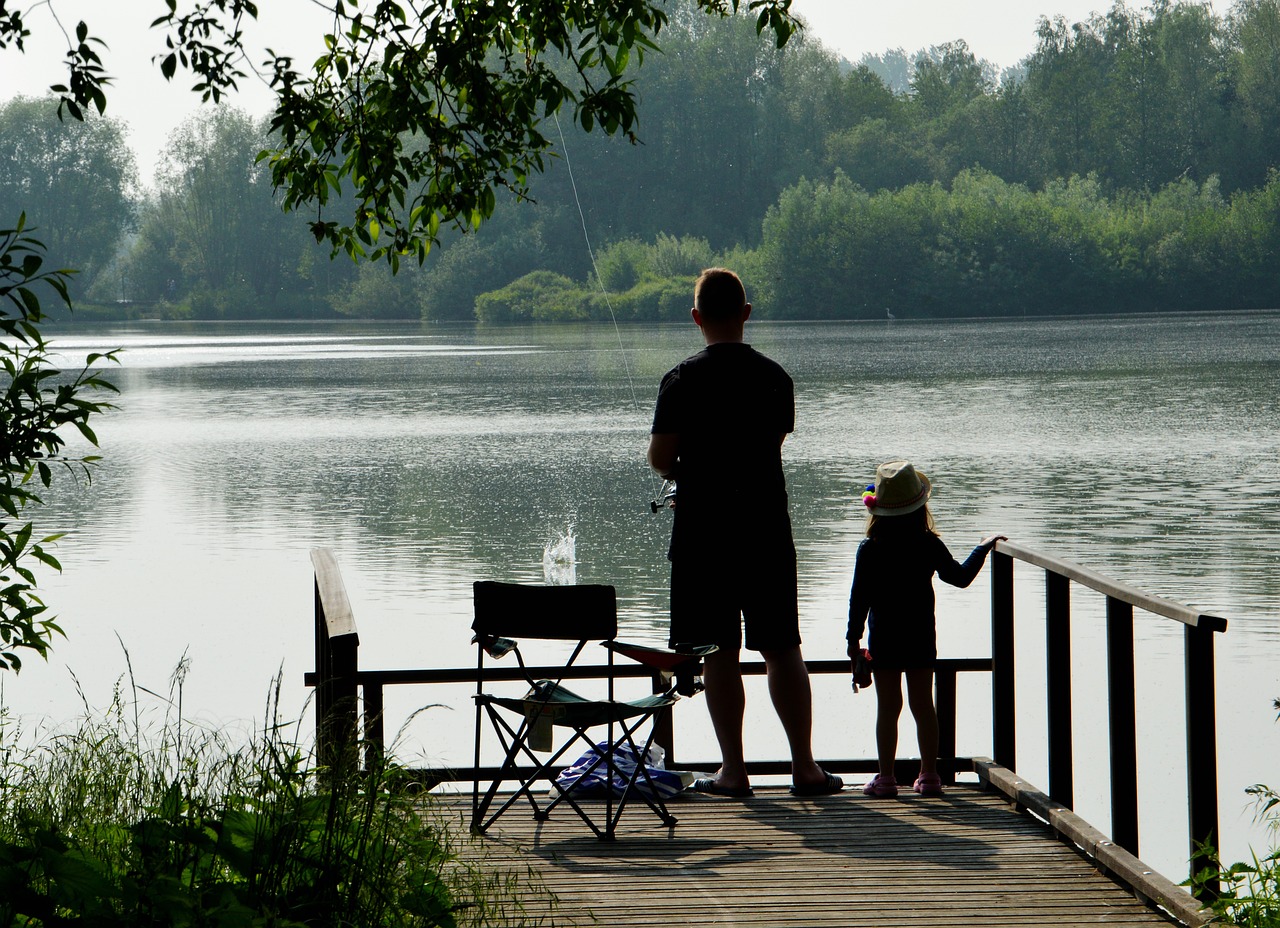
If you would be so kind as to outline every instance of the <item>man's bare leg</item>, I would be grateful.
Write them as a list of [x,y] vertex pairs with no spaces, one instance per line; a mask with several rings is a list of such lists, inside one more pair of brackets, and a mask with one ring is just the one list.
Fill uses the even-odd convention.
[[743,741],[743,725],[745,709],[745,691],[741,671],[739,650],[723,648],[704,658],[703,679],[705,690],[704,695],[722,757],[722,764],[714,779],[718,787],[732,790],[746,788],[750,784],[745,764]]
[[761,652],[766,664],[770,696],[787,738],[792,760],[792,777],[794,786],[807,786],[825,783],[827,774],[815,761],[812,752],[812,696],[808,672],[799,646],[787,649]]

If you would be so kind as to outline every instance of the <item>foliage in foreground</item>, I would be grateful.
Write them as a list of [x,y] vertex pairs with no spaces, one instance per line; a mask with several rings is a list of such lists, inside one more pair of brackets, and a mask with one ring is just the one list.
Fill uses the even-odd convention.
[[[170,926],[410,926],[414,928],[535,924],[516,896],[531,878],[499,873],[459,848],[444,818],[393,764],[342,784],[330,782],[275,718],[242,747],[167,710],[157,724],[138,705],[137,690],[125,701],[118,688],[110,710],[96,716],[89,712],[76,730],[51,736],[25,751],[13,748],[21,736],[0,712],[0,741],[8,746],[0,757],[0,925]],[[182,667],[173,684],[180,692]]]
[[0,229],[0,366],[4,371],[0,396],[0,670],[20,670],[19,648],[46,655],[52,636],[61,633],[38,594],[33,562],[62,569],[48,548],[59,536],[40,537],[25,514],[26,506],[42,504],[39,488],[51,486],[54,464],[87,478],[96,455],[67,456],[64,428],[74,428],[95,448],[98,443],[90,419],[112,407],[89,397],[116,388],[94,368],[100,360],[114,361],[116,353],[90,354],[80,372],[65,374],[54,366],[51,349],[38,328],[46,318],[36,288],[47,287],[70,309],[67,287],[70,271],[46,269],[43,244],[25,229],[25,214],[12,229]]
[[[1249,861],[1240,861],[1225,867],[1213,847],[1201,848],[1210,864],[1192,877],[1190,884],[1195,892],[1214,883],[1219,884],[1216,897],[1211,903],[1212,910],[1223,923],[1250,928],[1280,928],[1280,848],[1275,845],[1280,836],[1280,792],[1264,784],[1256,784],[1245,791],[1253,797],[1256,820],[1265,823],[1273,845],[1272,850],[1263,857],[1251,850]],[[1280,697],[1273,702],[1280,721]]]

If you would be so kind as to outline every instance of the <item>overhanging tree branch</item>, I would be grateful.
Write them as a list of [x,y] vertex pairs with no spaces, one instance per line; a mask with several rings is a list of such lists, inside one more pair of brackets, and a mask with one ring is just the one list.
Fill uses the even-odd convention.
[[[539,129],[544,120],[567,105],[584,130],[600,129],[635,141],[638,115],[629,74],[653,50],[668,19],[666,3],[656,0],[333,0],[333,24],[320,59],[302,69],[291,58],[270,53],[266,64],[277,103],[270,125],[280,144],[262,154],[286,209],[314,210],[313,235],[349,256],[388,260],[394,269],[406,255],[422,261],[446,224],[472,230],[492,215],[499,188],[525,195],[531,175],[542,171],[551,140]],[[166,79],[183,69],[197,76],[195,90],[214,102],[237,87],[246,53],[242,23],[259,12],[251,0],[163,0],[165,10],[152,25],[166,30],[165,51],[156,58]],[[87,26],[81,22],[69,65],[70,81],[56,89],[66,110],[79,119],[86,105],[105,106],[106,75]],[[759,34],[769,30],[780,48],[800,26],[790,12],[791,0],[693,0],[708,15],[752,14]],[[27,34],[22,18],[0,1],[0,47]]]

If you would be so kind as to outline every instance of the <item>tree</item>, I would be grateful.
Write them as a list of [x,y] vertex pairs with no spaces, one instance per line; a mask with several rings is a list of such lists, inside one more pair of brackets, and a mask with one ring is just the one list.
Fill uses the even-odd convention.
[[150,215],[166,222],[168,255],[178,268],[174,294],[190,297],[196,316],[222,318],[255,315],[265,306],[279,311],[283,293],[295,286],[300,253],[310,245],[301,231],[280,212],[266,168],[258,162],[257,155],[269,142],[265,128],[238,109],[224,106],[189,119],[174,134],[158,177],[158,197],[164,208]]
[[1069,25],[1060,15],[1052,20],[1041,18],[1037,31],[1038,45],[1028,64],[1028,85],[1035,99],[1038,121],[1045,135],[1049,175],[1055,177],[1084,175],[1104,162],[1109,139],[1104,122],[1104,103],[1111,78],[1112,55],[1105,38],[1105,26],[1096,20]]
[[0,363],[9,381],[0,403],[0,669],[17,671],[21,667],[20,648],[45,656],[53,636],[62,633],[36,591],[34,561],[59,570],[61,566],[47,548],[58,536],[39,537],[23,512],[29,504],[40,505],[39,487],[50,487],[55,464],[88,477],[95,455],[76,457],[67,454],[63,427],[73,427],[94,447],[98,442],[89,420],[111,406],[87,397],[97,392],[116,389],[95,370],[99,360],[114,360],[114,354],[90,354],[82,371],[66,376],[51,364],[49,346],[38,329],[45,317],[37,293],[40,288],[50,289],[69,306],[67,271],[45,269],[43,244],[29,233],[22,216],[14,228],[0,230],[0,334]]
[[[265,157],[285,208],[317,210],[311,228],[316,237],[353,256],[384,258],[394,267],[408,254],[422,261],[446,224],[473,229],[492,214],[499,189],[525,193],[531,175],[541,171],[551,142],[543,130],[543,119],[567,104],[579,125],[635,139],[637,109],[629,78],[630,67],[652,50],[669,17],[663,0],[464,0],[384,0],[366,11],[357,0],[334,0],[334,30],[324,38],[328,52],[303,72],[287,57],[271,55],[270,84],[278,100],[270,128],[280,141]],[[255,0],[194,0],[180,11],[178,0],[164,0],[167,11],[155,22],[168,30],[160,70],[171,79],[181,67],[195,74],[197,91],[216,102],[244,76],[236,64],[246,55],[240,23],[257,12]],[[104,110],[107,75],[87,24],[80,23],[69,56],[69,83],[56,87],[64,110],[78,117],[91,105]],[[757,31],[771,30],[781,47],[797,28],[788,0],[696,0],[699,11],[722,16],[743,8],[755,14]],[[20,50],[27,31],[21,14],[0,0],[0,48],[12,40]],[[325,209],[339,193],[348,214],[341,221],[327,218]],[[565,80],[556,69],[560,57],[569,61],[574,80]]]
[[80,273],[68,283],[73,296],[86,290],[113,258],[121,236],[132,220],[131,197],[136,182],[133,158],[119,122],[94,115],[81,122],[59,123],[51,99],[15,99],[0,105],[0,218],[0,222],[8,222],[24,211],[32,224],[40,226],[40,238],[51,253]]
[[858,66],[866,68],[877,75],[891,92],[904,95],[909,92],[913,68],[912,60],[901,46],[887,51],[880,55],[866,53],[858,60]]
[[857,184],[872,192],[883,189],[895,189],[914,183],[931,181],[936,174],[931,160],[932,152],[909,134],[896,130],[885,119],[873,119],[851,129],[828,137],[827,142],[826,165],[841,171]]
[[1231,57],[1235,82],[1236,106],[1246,131],[1246,144],[1238,147],[1247,162],[1243,169],[1249,183],[1258,184],[1265,182],[1268,169],[1280,167],[1280,0],[1238,0],[1232,10],[1228,26],[1232,41]]
[[950,111],[968,104],[990,92],[994,83],[994,66],[985,61],[980,62],[962,39],[920,52],[916,58],[910,87],[913,97],[929,118],[936,119]]

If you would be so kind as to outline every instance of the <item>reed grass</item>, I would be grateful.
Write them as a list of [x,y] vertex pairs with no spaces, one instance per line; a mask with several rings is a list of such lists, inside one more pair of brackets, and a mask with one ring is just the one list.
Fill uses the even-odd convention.
[[363,928],[367,926],[460,928],[557,923],[555,900],[532,873],[495,870],[471,844],[474,839],[420,791],[394,762],[342,781],[326,776],[300,742],[301,723],[279,721],[280,678],[274,680],[263,721],[248,737],[196,724],[183,716],[181,696],[186,660],[174,672],[167,697],[134,685],[131,673],[117,685],[107,709],[93,712],[82,695],[86,715],[68,730],[51,732],[32,741],[0,705],[0,925],[169,926]]
[[[1209,905],[1221,923],[1248,928],[1280,928],[1280,791],[1262,783],[1249,787],[1245,792],[1253,798],[1255,821],[1266,825],[1272,849],[1263,857],[1250,848],[1250,860],[1224,865],[1213,847],[1202,848],[1210,864],[1188,882],[1194,890],[1200,890],[1212,881],[1218,885],[1216,896]],[[1280,722],[1280,697],[1272,702]]]

